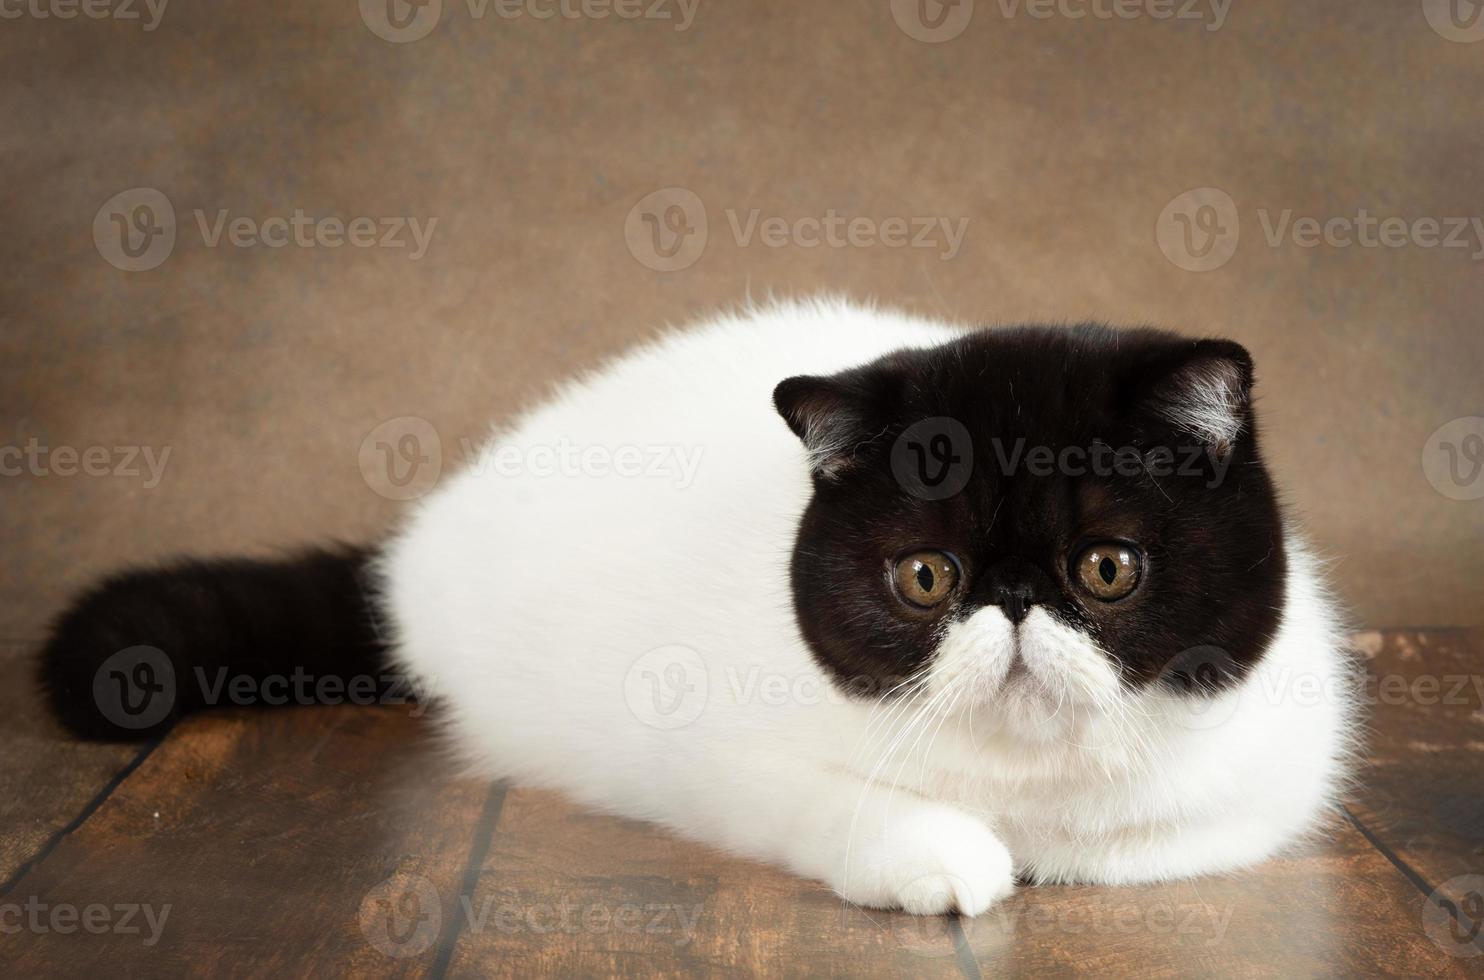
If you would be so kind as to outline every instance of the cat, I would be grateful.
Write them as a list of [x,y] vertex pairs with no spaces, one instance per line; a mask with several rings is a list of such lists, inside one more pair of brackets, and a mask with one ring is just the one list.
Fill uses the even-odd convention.
[[[418,502],[400,528],[376,548],[328,547],[273,561],[195,561],[114,576],[84,595],[60,617],[37,668],[51,707],[70,730],[92,738],[146,737],[218,699],[224,681],[304,674],[339,682],[410,677],[458,756],[476,773],[559,790],[590,808],[640,819],[827,884],[851,904],[976,916],[1024,882],[1135,883],[1226,871],[1255,863],[1318,831],[1344,783],[1358,719],[1345,644],[1316,559],[1286,519],[1259,451],[1251,358],[1239,343],[1091,324],[974,330],[834,298],[751,306],[666,335],[559,389],[543,404],[496,431],[472,463]],[[118,658],[144,650],[171,686],[166,712],[132,720],[117,711]],[[627,455],[693,464],[618,468]]]

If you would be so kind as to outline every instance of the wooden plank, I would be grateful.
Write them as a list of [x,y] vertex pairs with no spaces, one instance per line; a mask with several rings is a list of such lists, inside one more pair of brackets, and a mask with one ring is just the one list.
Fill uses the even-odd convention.
[[496,976],[959,976],[951,919],[917,917],[848,907],[823,886],[683,840],[647,825],[584,811],[547,792],[520,788],[509,793],[492,847],[480,870],[448,975],[455,977]]
[[1122,888],[1066,886],[1024,888],[987,915],[964,923],[969,944],[984,976],[1077,972],[1098,975],[1136,974],[1142,977],[1372,975],[1466,976],[1465,963],[1436,945],[1424,931],[1424,898],[1352,827],[1337,814],[1322,844],[1234,875]]
[[[0,958],[21,972],[69,974],[98,969],[166,976],[206,973],[306,975],[327,970],[399,975],[946,975],[1135,970],[1145,975],[1271,975],[1397,972],[1434,976],[1460,975],[1481,963],[1449,940],[1448,922],[1406,870],[1431,884],[1477,865],[1477,806],[1457,818],[1437,801],[1481,799],[1466,742],[1475,705],[1429,705],[1425,683],[1395,705],[1380,696],[1372,752],[1379,762],[1353,806],[1355,825],[1341,819],[1309,850],[1237,875],[1137,888],[1025,887],[1004,905],[975,920],[929,919],[849,908],[821,886],[690,843],[647,825],[587,812],[550,793],[456,780],[440,762],[427,725],[404,709],[357,707],[228,712],[191,720],[177,729],[13,887],[0,904],[40,906],[43,926],[0,935]],[[1474,669],[1464,634],[1387,635],[1371,645],[1373,669],[1420,677],[1418,662],[1440,678]],[[108,908],[105,930],[59,932],[47,915],[94,905]],[[118,906],[139,906],[124,933]],[[53,758],[76,745],[54,735]]]
[[489,829],[480,818],[492,796],[487,784],[452,779],[422,725],[406,709],[343,706],[218,713],[185,721],[115,790],[90,818],[17,882],[4,899],[22,928],[0,932],[0,958],[18,975],[77,975],[100,968],[119,975],[181,976],[205,974],[300,975],[361,972],[414,976],[428,974],[453,921],[459,885],[474,836]]
[[144,746],[78,743],[51,723],[31,678],[31,659],[40,641],[0,640],[0,758],[0,828],[0,893],[32,861],[47,850],[71,823],[87,810],[120,774],[144,754]]
[[1484,786],[1484,635],[1474,630],[1390,630],[1357,634],[1354,641],[1367,666],[1370,721],[1366,755],[1368,764],[1349,810],[1357,823],[1437,907],[1431,929],[1444,943],[1484,964]]

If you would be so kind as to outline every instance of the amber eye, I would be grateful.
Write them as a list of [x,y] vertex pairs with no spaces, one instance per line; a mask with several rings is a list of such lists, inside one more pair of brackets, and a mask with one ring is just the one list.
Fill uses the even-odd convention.
[[1110,602],[1126,597],[1138,586],[1142,570],[1142,557],[1136,549],[1122,542],[1107,541],[1095,543],[1083,549],[1073,562],[1072,570],[1074,579],[1089,593],[1099,600]]
[[893,569],[892,577],[897,593],[906,602],[919,608],[932,608],[942,604],[954,593],[959,581],[959,572],[955,561],[945,551],[923,550],[908,555],[898,560]]

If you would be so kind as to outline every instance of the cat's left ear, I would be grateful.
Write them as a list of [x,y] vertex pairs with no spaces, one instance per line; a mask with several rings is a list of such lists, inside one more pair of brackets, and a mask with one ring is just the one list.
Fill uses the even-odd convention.
[[1234,341],[1221,339],[1192,341],[1144,366],[1136,385],[1140,392],[1140,406],[1172,427],[1198,439],[1219,458],[1225,458],[1244,432],[1251,433],[1251,393],[1254,377],[1252,358],[1245,348]]
[[806,448],[811,472],[816,476],[827,480],[836,478],[856,461],[858,448],[882,428],[876,424],[876,395],[866,377],[859,372],[845,372],[834,376],[801,375],[789,378],[778,384],[773,393],[775,408]]

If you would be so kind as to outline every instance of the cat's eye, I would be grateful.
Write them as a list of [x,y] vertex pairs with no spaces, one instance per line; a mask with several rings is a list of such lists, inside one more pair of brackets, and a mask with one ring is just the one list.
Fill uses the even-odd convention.
[[892,570],[892,581],[898,595],[907,603],[918,608],[929,609],[939,606],[952,596],[958,585],[960,577],[958,567],[954,559],[945,552],[934,550],[922,550],[906,555],[898,560]]
[[1088,545],[1075,558],[1072,565],[1073,578],[1084,590],[1101,601],[1110,602],[1126,597],[1138,586],[1143,570],[1142,556],[1135,548],[1122,542],[1105,541]]

